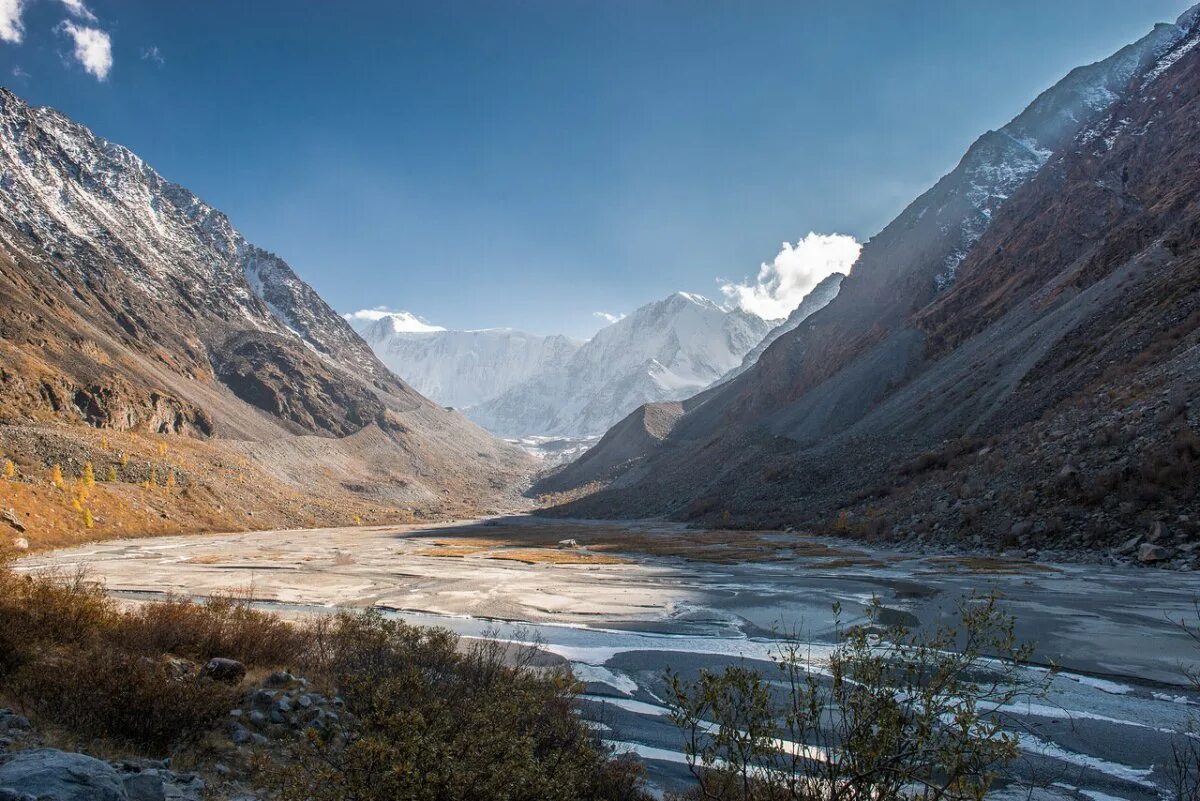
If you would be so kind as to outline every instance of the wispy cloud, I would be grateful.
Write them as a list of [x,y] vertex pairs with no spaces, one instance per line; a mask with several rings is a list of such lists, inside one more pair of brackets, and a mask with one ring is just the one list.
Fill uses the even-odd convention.
[[615,314],[603,311],[596,311],[592,313],[594,317],[604,321],[607,324],[612,324],[618,322],[626,316],[625,314]]
[[57,28],[65,33],[73,40],[74,47],[73,56],[85,70],[101,81],[106,81],[113,64],[110,34],[98,28],[80,25],[65,19]]
[[23,69],[20,65],[16,65],[11,69],[11,74],[14,79],[23,80],[31,77],[29,73]]
[[862,246],[851,236],[840,234],[820,234],[810,233],[794,245],[786,242],[771,263],[763,263],[754,279],[742,283],[724,282],[720,290],[738,306],[765,319],[785,318],[821,280],[835,272],[847,273],[859,255]]
[[23,39],[24,30],[21,18],[25,0],[0,0],[0,41],[15,44],[19,44]]
[[165,59],[162,55],[158,46],[142,47],[140,59],[150,61],[160,66],[165,65]]
[[82,0],[61,0],[62,4],[71,15],[89,22],[96,22],[97,18],[93,12],[85,6]]

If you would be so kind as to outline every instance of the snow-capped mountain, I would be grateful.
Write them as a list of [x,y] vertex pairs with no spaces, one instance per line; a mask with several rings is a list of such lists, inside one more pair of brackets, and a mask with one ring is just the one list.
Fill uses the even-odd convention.
[[432,325],[409,313],[367,310],[345,315],[351,324],[389,368],[423,394],[444,405],[464,409],[491,400],[517,384],[543,371],[561,369],[581,344],[563,335],[539,336],[511,329],[451,330]]
[[21,424],[40,421],[196,437],[218,456],[228,448],[259,455],[265,468],[286,482],[305,476],[308,498],[341,503],[347,495],[435,505],[444,499],[492,496],[501,482],[498,467],[511,479],[526,461],[520,452],[418,394],[382,365],[356,331],[281,259],[247,241],[224,214],[179,185],[166,180],[138,156],[50,108],[31,106],[7,90],[0,89],[0,419]]
[[728,310],[699,295],[681,292],[645,306],[603,329],[581,347],[560,367],[547,369],[514,386],[492,400],[466,410],[467,415],[487,429],[504,436],[553,435],[577,437],[602,432],[644,402],[682,399],[704,388],[738,364],[749,350],[759,343],[774,324],[739,309]]

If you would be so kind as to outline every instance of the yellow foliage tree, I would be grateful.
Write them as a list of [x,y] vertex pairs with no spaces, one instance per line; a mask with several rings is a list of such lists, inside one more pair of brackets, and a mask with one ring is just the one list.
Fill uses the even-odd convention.
[[109,442],[107,436],[102,436],[100,442],[102,449],[108,450],[109,446]]
[[4,472],[4,478],[12,480],[16,474],[16,468],[14,462],[10,459],[5,461]]
[[355,525],[362,525],[362,519],[360,515],[355,514],[353,517],[353,521]]
[[157,485],[157,478],[155,469],[152,466],[149,471],[147,482],[146,482],[148,487]]
[[78,512],[83,512],[83,508],[81,503],[78,498],[73,498],[71,504],[72,509]]
[[120,457],[120,463],[122,467],[127,466],[129,461],[129,457],[127,453],[122,453]]
[[175,475],[173,471],[170,471],[166,479],[166,486],[169,488],[174,488],[176,485],[176,480]]
[[82,474],[82,479],[84,486],[91,487],[95,485],[95,479],[93,467],[91,462],[87,462],[84,466]]
[[158,443],[158,454],[161,456],[165,456],[167,452],[167,447],[165,443]]
[[83,515],[83,524],[86,529],[92,529],[94,525],[94,520],[90,509],[84,509],[82,513]]
[[62,489],[64,481],[60,464],[54,464],[52,467],[50,480],[55,487]]
[[118,476],[115,467],[110,465],[107,470],[106,477],[105,481],[112,482],[118,482]]

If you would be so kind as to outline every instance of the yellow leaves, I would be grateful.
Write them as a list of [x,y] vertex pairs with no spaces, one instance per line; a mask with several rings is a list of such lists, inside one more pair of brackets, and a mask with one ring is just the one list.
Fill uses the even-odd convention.
[[16,474],[16,468],[14,462],[10,459],[5,461],[3,473],[5,479],[11,480],[15,478]]
[[71,502],[71,508],[75,511],[81,513],[84,511],[81,501],[77,498],[73,498]]
[[106,477],[106,482],[118,482],[118,475],[115,467],[110,465],[107,470]]
[[92,462],[87,462],[84,466],[81,478],[82,478],[82,482],[85,487],[93,487],[95,484],[95,478]]
[[59,489],[63,489],[64,481],[62,470],[60,465],[56,463],[52,466],[50,480],[55,487]]
[[123,467],[128,466],[129,458],[128,454],[123,452],[120,457],[120,465]]
[[167,453],[167,447],[165,443],[159,443],[157,447],[159,457],[165,456]]
[[85,529],[91,529],[94,527],[94,519],[90,509],[82,509],[83,522]]
[[102,449],[107,450],[109,449],[109,441],[107,436],[102,436],[100,440],[100,444]]
[[176,487],[176,482],[175,473],[172,471],[168,473],[166,480],[166,488],[172,489]]
[[362,519],[360,515],[356,514],[351,518],[356,526],[362,525]]

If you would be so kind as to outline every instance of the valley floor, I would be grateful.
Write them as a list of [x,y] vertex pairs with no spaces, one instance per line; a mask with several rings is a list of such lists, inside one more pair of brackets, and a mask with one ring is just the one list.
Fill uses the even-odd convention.
[[685,673],[742,660],[761,662],[767,671],[785,632],[797,632],[817,661],[832,637],[832,603],[841,603],[844,623],[859,620],[872,596],[880,597],[887,621],[927,627],[949,620],[958,600],[974,592],[999,591],[1018,622],[1018,637],[1038,644],[1035,662],[1064,669],[1052,679],[1049,696],[1003,710],[1006,725],[1019,735],[1025,751],[1019,770],[1023,780],[1040,786],[1036,796],[1090,801],[1109,796],[1137,801],[1156,797],[1168,787],[1172,745],[1190,729],[1200,696],[1189,688],[1183,669],[1200,662],[1194,641],[1175,622],[1195,619],[1200,576],[1156,570],[1051,564],[989,558],[918,556],[794,534],[692,530],[664,522],[599,523],[507,517],[452,524],[250,532],[110,541],[31,556],[16,563],[19,570],[88,568],[116,594],[132,600],[233,590],[248,592],[264,607],[297,614],[321,613],[337,607],[378,606],[415,623],[444,626],[466,636],[493,632],[506,639],[540,642],[544,649],[569,662],[586,685],[585,711],[611,740],[646,757],[656,784],[673,787],[686,779],[678,735],[665,715],[662,672],[668,665]]

